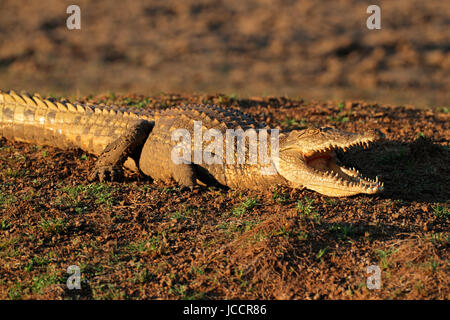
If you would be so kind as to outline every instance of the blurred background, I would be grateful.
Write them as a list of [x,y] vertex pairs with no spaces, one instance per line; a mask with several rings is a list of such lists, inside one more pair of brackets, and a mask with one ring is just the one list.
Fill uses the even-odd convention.
[[[0,0],[0,88],[4,90],[13,89],[57,95],[85,95],[111,92],[153,95],[160,93],[221,93],[241,97],[279,95],[310,100],[363,99],[382,103],[437,107],[450,106],[450,0],[397,0],[393,1],[335,0],[330,1],[308,0],[144,0],[123,1],[41,0]],[[68,30],[66,26],[66,7],[75,3],[81,7],[81,30]],[[366,29],[367,8],[371,3],[381,6],[381,30]]]

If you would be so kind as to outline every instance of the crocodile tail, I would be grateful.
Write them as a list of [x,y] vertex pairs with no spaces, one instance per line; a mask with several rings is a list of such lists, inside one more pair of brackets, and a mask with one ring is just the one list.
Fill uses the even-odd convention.
[[13,91],[5,92],[0,91],[0,136],[10,140],[51,146],[63,149],[79,148],[93,154],[100,154],[106,147],[110,143],[120,136],[135,122],[140,120],[139,116],[133,113],[120,111],[109,108],[90,105],[75,104],[57,101],[53,99],[44,99],[39,95],[17,94]]

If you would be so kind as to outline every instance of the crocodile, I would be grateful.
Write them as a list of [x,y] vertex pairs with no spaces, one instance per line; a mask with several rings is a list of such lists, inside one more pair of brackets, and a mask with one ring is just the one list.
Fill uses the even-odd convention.
[[[250,162],[248,154],[244,155],[244,161],[239,161],[233,154],[228,161],[194,161],[199,145],[194,125],[203,130],[215,129],[215,139],[225,139],[227,130],[264,130],[268,127],[241,111],[212,104],[182,105],[157,111],[141,110],[112,106],[74,103],[61,99],[43,98],[38,94],[33,95],[11,91],[6,92],[0,91],[0,137],[9,140],[51,146],[66,150],[78,148],[97,157],[97,161],[88,176],[88,180],[117,180],[126,168],[164,182],[174,181],[184,188],[192,188],[197,185],[219,185],[227,188],[264,190],[280,185],[298,189],[306,188],[331,197],[340,197],[358,194],[375,194],[383,191],[384,185],[379,180],[366,178],[355,169],[342,166],[336,156],[337,149],[345,152],[349,147],[360,146],[366,148],[383,137],[379,130],[371,130],[361,133],[346,132],[330,127],[317,127],[282,132],[265,130],[268,143],[265,149],[277,145],[276,153],[265,157],[269,161]],[[184,129],[191,141],[181,143],[172,135],[176,129]],[[174,150],[181,145],[185,145],[177,151],[193,151],[174,160]],[[212,155],[223,159],[225,155],[218,149],[213,149]],[[204,139],[200,141],[200,148],[209,148]],[[261,139],[255,143],[261,148]],[[272,169],[269,174],[262,169]]]

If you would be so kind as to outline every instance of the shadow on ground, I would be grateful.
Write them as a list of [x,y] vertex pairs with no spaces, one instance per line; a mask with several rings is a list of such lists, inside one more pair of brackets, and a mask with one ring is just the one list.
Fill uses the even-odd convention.
[[448,147],[436,144],[430,139],[419,137],[414,142],[387,141],[373,147],[369,150],[362,152],[356,150],[348,152],[340,156],[348,166],[354,166],[370,176],[378,175],[385,185],[385,191],[382,196],[386,198],[411,201],[417,201],[429,203],[436,202],[447,202],[450,198],[450,192],[448,186],[449,182],[450,162],[450,153]]

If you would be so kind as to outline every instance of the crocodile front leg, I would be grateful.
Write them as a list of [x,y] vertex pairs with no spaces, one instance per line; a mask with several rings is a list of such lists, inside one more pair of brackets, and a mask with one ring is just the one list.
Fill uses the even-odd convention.
[[144,120],[137,120],[136,123],[130,126],[126,133],[108,145],[99,157],[92,172],[88,178],[91,182],[97,178],[102,182],[109,176],[109,180],[115,180],[123,174],[123,165],[129,156],[134,159],[138,159],[143,146],[153,127],[151,122]]

